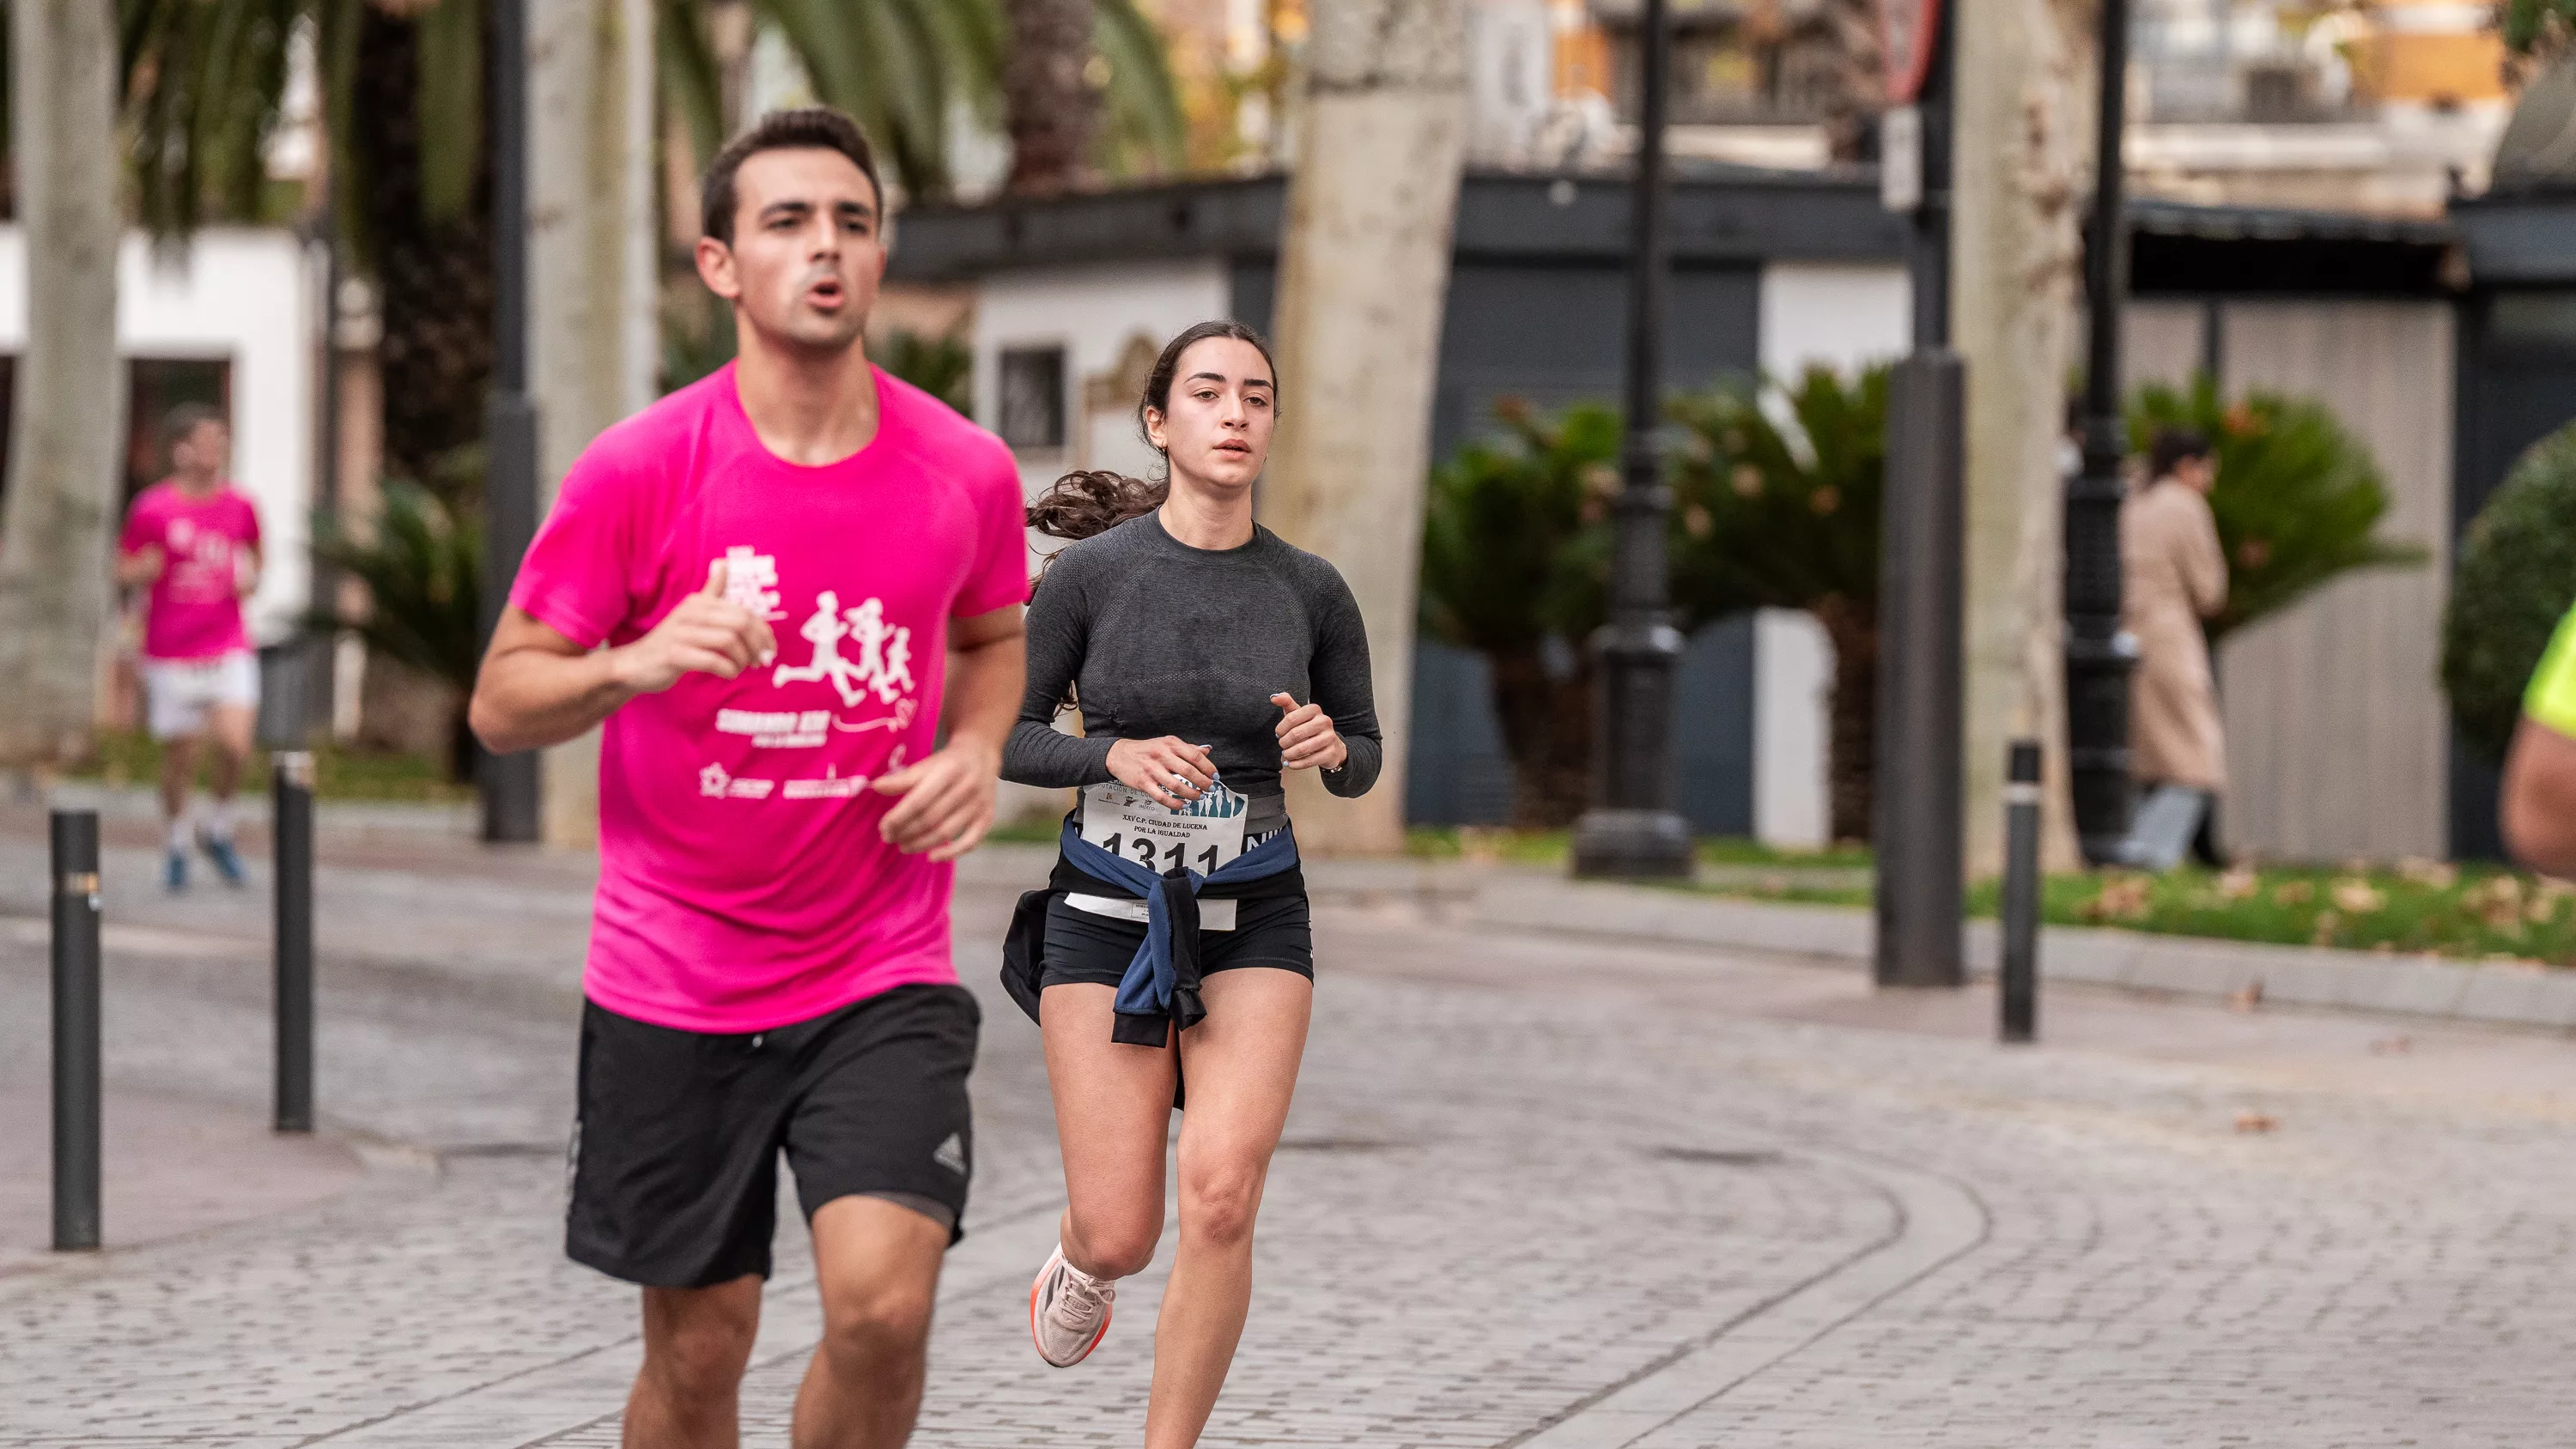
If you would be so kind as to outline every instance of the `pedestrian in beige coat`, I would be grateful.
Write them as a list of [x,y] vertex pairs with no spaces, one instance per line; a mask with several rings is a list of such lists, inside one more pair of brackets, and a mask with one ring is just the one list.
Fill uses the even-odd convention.
[[[2228,593],[2227,565],[2207,496],[2216,481],[2216,464],[2208,441],[2195,431],[2166,430],[2153,443],[2149,480],[2124,501],[2121,513],[2124,627],[2138,642],[2141,657],[2132,683],[2131,744],[2133,776],[2146,785],[2179,785],[2208,793],[2213,810],[2226,778],[2223,732],[2203,622],[2223,609]],[[2216,854],[2205,829],[2194,847],[2206,860]]]

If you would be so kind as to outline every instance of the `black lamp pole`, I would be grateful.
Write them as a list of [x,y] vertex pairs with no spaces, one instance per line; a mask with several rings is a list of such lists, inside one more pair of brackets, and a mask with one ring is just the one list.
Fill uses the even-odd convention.
[[1673,808],[1673,679],[1684,641],[1670,619],[1666,543],[1670,496],[1656,439],[1660,414],[1661,325],[1667,272],[1665,126],[1669,65],[1669,26],[1666,0],[1642,0],[1638,161],[1632,195],[1622,490],[1616,504],[1610,623],[1595,637],[1601,683],[1596,804],[1581,817],[1574,836],[1573,869],[1578,876],[1681,878],[1691,871],[1692,843],[1688,825]]
[[2089,347],[2081,471],[2068,485],[2065,502],[2065,658],[2072,802],[2083,854],[2096,865],[2114,862],[2131,823],[2129,680],[2136,658],[2136,644],[2120,627],[2122,596],[2119,517],[2127,434],[2121,406],[2121,308],[2127,285],[2123,144],[2128,0],[2102,0],[2098,45],[2100,69],[2096,181],[2086,254]]
[[1872,823],[1876,867],[1873,981],[1880,987],[1958,987],[1968,979],[1963,952],[1963,636],[1966,365],[1950,344],[1949,280],[1956,23],[1956,4],[1936,4],[1929,34],[1916,33],[1916,43],[1931,48],[1898,146],[1884,147],[1882,166],[1913,169],[1912,213],[1908,263],[1913,302],[1913,350],[1891,370],[1887,407]]
[[[493,216],[496,262],[494,385],[487,416],[488,468],[485,485],[486,529],[482,608],[483,637],[488,641],[537,524],[537,409],[529,390],[528,303],[528,42],[526,0],[491,0],[494,58],[490,114],[494,147]],[[540,758],[531,751],[498,756],[477,752],[483,839],[499,842],[533,842],[540,838]]]

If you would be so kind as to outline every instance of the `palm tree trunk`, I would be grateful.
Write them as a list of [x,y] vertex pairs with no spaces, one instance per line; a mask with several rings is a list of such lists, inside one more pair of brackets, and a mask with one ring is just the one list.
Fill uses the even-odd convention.
[[1084,73],[1092,56],[1093,0],[1008,0],[1009,46],[1003,77],[1006,126],[1014,151],[1007,189],[1015,194],[1050,195],[1076,188],[1085,177],[1100,107],[1097,93]]
[[1291,777],[1290,790],[1302,841],[1319,851],[1392,852],[1403,848],[1404,772],[1431,411],[1465,125],[1464,24],[1461,0],[1339,0],[1314,7],[1297,167],[1289,189],[1275,319],[1281,410],[1261,504],[1266,520],[1284,537],[1335,562],[1354,593],[1367,628],[1385,757],[1384,775],[1369,795],[1352,802],[1329,797],[1307,771]]
[[1851,164],[1866,159],[1871,148],[1869,134],[1886,101],[1883,43],[1880,39],[1878,5],[1871,0],[1825,0],[1817,20],[1832,43],[1825,94],[1823,126],[1832,160]]
[[1874,770],[1878,639],[1874,604],[1858,604],[1836,595],[1818,602],[1812,610],[1825,630],[1835,652],[1834,681],[1830,705],[1829,802],[1830,839],[1834,842],[1871,840]]
[[1537,649],[1487,656],[1496,715],[1514,775],[1512,823],[1522,829],[1557,829],[1571,826],[1589,802],[1594,715],[1594,678],[1589,651],[1580,651],[1581,664],[1569,677],[1552,677]]
[[384,471],[429,487],[452,509],[471,512],[480,474],[456,470],[453,460],[483,439],[493,362],[494,281],[488,139],[463,216],[432,222],[423,207],[417,23],[372,4],[359,7],[354,142],[360,161],[367,256],[380,295]]
[[98,652],[112,596],[108,567],[112,517],[118,498],[126,396],[115,344],[116,270],[120,225],[115,119],[119,54],[113,7],[100,0],[14,0],[10,16],[17,203],[27,242],[28,340],[16,370],[15,420],[0,563],[0,677],[9,680],[10,707],[0,711],[0,762],[41,765],[67,761],[86,753],[95,715]]

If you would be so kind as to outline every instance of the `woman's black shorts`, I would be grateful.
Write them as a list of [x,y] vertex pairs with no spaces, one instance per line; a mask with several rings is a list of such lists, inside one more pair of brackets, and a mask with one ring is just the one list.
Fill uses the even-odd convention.
[[[1240,903],[1236,930],[1201,932],[1201,976],[1241,967],[1264,966],[1290,970],[1313,979],[1313,955],[1308,901],[1302,893]],[[1146,925],[1072,908],[1060,893],[1047,904],[1042,988],[1069,983],[1119,984],[1146,935]]]

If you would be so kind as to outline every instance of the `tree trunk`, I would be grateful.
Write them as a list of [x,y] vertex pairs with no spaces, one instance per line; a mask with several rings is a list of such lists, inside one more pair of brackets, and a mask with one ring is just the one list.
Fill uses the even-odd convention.
[[358,8],[356,105],[353,130],[365,220],[365,262],[372,271],[380,297],[384,472],[425,485],[460,515],[479,510],[479,477],[454,471],[451,460],[483,439],[493,364],[493,319],[496,300],[490,208],[488,141],[464,216],[432,223],[424,216],[421,185],[417,26],[371,3]]
[[1299,155],[1287,202],[1274,330],[1280,377],[1280,418],[1260,501],[1265,520],[1286,539],[1332,560],[1352,588],[1368,631],[1377,712],[1385,743],[1385,773],[1370,794],[1353,802],[1329,797],[1310,771],[1292,775],[1289,792],[1304,843],[1319,852],[1395,852],[1403,847],[1404,779],[1430,421],[1465,123],[1464,30],[1461,0],[1339,0],[1314,8]]
[[87,753],[95,718],[99,651],[112,597],[108,560],[125,430],[125,390],[116,347],[116,272],[120,227],[116,108],[119,54],[113,7],[100,0],[15,0],[10,11],[17,206],[26,241],[28,334],[17,369],[8,494],[0,544],[0,679],[8,680],[10,707],[0,711],[0,763],[41,766],[68,762]]
[[1088,174],[1091,142],[1098,125],[1100,100],[1084,71],[1093,56],[1094,0],[1008,0],[1009,44],[1003,75],[1006,128],[1014,151],[1007,189],[1017,195],[1053,195],[1078,187]]
[[[650,0],[534,0],[530,12],[530,377],[539,412],[540,507],[550,506],[563,474],[597,434],[654,400],[659,359],[653,177],[653,17]],[[548,844],[586,848],[597,841],[598,731],[544,752],[542,830]]]
[[1835,596],[1819,601],[1812,610],[1826,632],[1835,653],[1833,690],[1830,705],[1829,806],[1831,843],[1872,840],[1872,822],[1878,649],[1876,607]]
[[1514,776],[1512,824],[1521,829],[1558,829],[1572,825],[1589,802],[1592,754],[1594,675],[1588,650],[1570,678],[1552,678],[1537,649],[1506,654],[1487,654],[1492,700]]
[[1967,364],[1967,441],[1964,791],[1966,872],[1973,880],[2002,870],[2002,790],[2008,743],[2021,736],[2042,740],[2045,778],[2041,860],[2048,870],[2074,869],[2079,863],[2068,790],[2063,662],[2063,480],[2058,469],[2068,367],[2074,353],[2081,259],[2079,166],[2085,135],[2078,70],[2084,14],[2066,0],[1963,0],[1955,25],[1958,66],[1953,224],[1953,304],[1956,344]]

